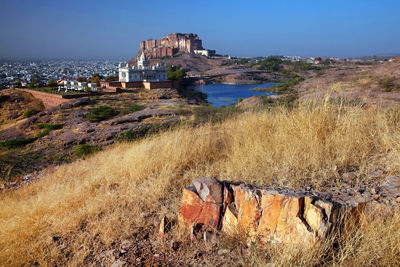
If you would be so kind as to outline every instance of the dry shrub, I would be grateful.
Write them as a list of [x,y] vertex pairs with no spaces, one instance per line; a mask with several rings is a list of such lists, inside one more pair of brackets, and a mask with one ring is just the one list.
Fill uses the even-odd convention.
[[[153,228],[152,220],[159,218],[168,212],[177,215],[182,189],[191,184],[191,179],[201,176],[212,176],[231,181],[240,181],[260,185],[276,185],[295,188],[311,185],[318,188],[333,182],[340,187],[340,181],[332,173],[333,167],[347,165],[359,166],[360,183],[371,183],[367,172],[383,166],[392,174],[400,174],[399,147],[400,141],[398,111],[367,109],[329,104],[326,102],[322,104],[306,104],[292,110],[281,108],[268,111],[244,113],[219,124],[208,124],[195,128],[183,128],[133,143],[117,145],[84,160],[61,166],[56,171],[37,182],[14,192],[3,193],[0,197],[0,262],[4,265],[34,264],[79,265],[85,264],[96,253],[140,230]],[[244,258],[243,262],[263,263],[263,258],[281,265],[315,265],[326,263],[322,251],[332,254],[327,263],[355,265],[363,259],[365,266],[377,262],[374,254],[379,254],[379,261],[390,265],[399,261],[398,247],[391,249],[383,244],[395,246],[398,239],[395,230],[400,226],[398,216],[392,221],[372,228],[365,232],[352,251],[351,241],[339,258],[334,258],[329,241],[306,253],[300,249],[271,249],[267,258],[264,251],[256,257]],[[373,247],[372,240],[379,245]]]

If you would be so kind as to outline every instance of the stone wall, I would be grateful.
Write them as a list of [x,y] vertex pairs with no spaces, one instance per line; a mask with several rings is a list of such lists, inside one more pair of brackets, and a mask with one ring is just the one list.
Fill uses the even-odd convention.
[[47,109],[58,106],[59,105],[66,102],[71,101],[68,99],[63,98],[61,95],[47,93],[33,90],[23,89],[19,89],[17,90],[21,90],[31,94],[36,98],[42,101],[46,109]]
[[173,85],[172,81],[168,80],[167,81],[153,82],[143,82],[143,85],[145,89],[151,89],[168,88],[172,88],[173,86]]

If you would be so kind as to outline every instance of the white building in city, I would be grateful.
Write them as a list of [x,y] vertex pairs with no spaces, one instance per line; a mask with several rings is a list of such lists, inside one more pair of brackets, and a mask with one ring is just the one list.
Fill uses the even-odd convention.
[[136,82],[140,81],[157,82],[164,81],[168,79],[167,70],[166,66],[161,66],[158,64],[155,66],[151,66],[144,53],[142,53],[137,63],[137,66],[133,66],[131,67],[127,64],[119,64],[119,82]]

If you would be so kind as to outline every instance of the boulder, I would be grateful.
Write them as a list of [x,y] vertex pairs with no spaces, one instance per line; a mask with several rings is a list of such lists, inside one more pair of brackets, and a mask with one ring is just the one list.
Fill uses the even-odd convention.
[[[216,229],[231,235],[240,234],[250,242],[263,245],[272,242],[312,245],[318,240],[328,238],[332,233],[335,238],[342,238],[350,234],[377,217],[389,217],[396,209],[375,201],[365,201],[361,202],[354,198],[344,202],[339,199],[333,200],[327,195],[300,191],[278,190],[267,188],[257,188],[248,186],[244,184],[237,185],[221,182],[213,178],[199,178],[192,181],[195,186],[184,189],[179,217],[180,224],[191,229],[193,237],[202,229],[211,228]],[[396,185],[397,178],[389,178],[379,189],[389,191],[392,195],[397,196],[397,191],[393,191]]]
[[184,190],[181,205],[179,216],[179,224],[184,225],[188,227],[195,223],[200,223],[205,226],[209,226],[216,229],[218,229],[221,213],[222,204],[217,204],[213,202],[207,202],[203,201],[197,193],[195,187],[190,187],[185,189]]
[[223,200],[223,187],[221,183],[217,180],[214,178],[197,178],[192,181],[193,184],[199,197],[205,202],[211,202],[217,204],[222,204]]

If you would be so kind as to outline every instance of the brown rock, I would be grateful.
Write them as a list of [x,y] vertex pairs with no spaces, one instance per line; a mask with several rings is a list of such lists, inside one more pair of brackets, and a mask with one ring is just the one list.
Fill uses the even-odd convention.
[[222,222],[222,231],[231,235],[237,234],[238,232],[238,225],[237,212],[235,206],[234,208],[234,203],[231,203],[227,208],[224,215]]
[[262,194],[261,207],[263,211],[257,231],[257,233],[262,242],[277,241],[287,243],[296,243],[309,242],[314,240],[314,234],[302,217],[304,201],[304,197],[295,195],[290,195],[280,194],[275,191],[262,190]]
[[333,223],[336,223],[338,215],[339,209],[332,203],[320,200],[314,200],[309,197],[305,197],[304,202],[304,212],[303,216],[306,222],[310,227],[313,232],[314,230],[318,237],[326,238],[329,233],[332,227]]
[[255,236],[258,224],[259,218],[260,220],[261,212],[259,202],[259,195],[251,189],[243,185],[233,186],[232,187],[234,194],[234,201],[236,208],[238,212],[237,219],[238,217],[238,223],[239,231],[246,233],[250,236]]
[[223,200],[223,187],[221,183],[217,180],[214,178],[197,178],[192,181],[198,195],[204,202],[209,202],[217,204],[222,204]]
[[179,224],[187,227],[195,223],[201,223],[207,226],[212,227],[216,229],[218,228],[221,212],[221,205],[210,202],[204,202],[199,196],[196,192],[196,190],[193,186],[188,188],[184,189],[179,216]]

